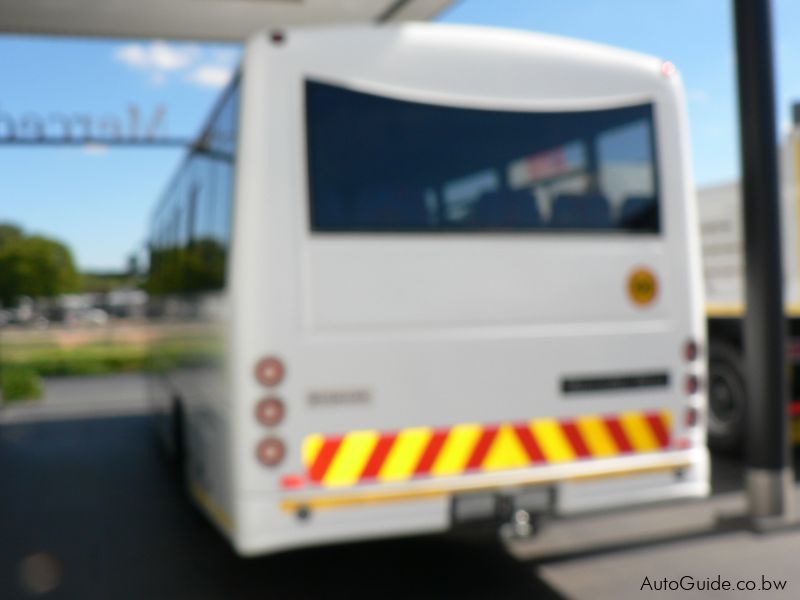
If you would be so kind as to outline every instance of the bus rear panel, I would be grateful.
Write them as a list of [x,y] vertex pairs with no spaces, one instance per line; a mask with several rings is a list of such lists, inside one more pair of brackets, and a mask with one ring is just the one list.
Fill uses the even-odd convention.
[[222,442],[202,442],[211,426],[206,418],[192,461],[228,471],[215,490],[194,480],[198,499],[244,555],[325,543],[442,531],[485,522],[505,523],[508,531],[524,534],[541,514],[556,515],[708,494],[708,467],[702,425],[704,340],[699,266],[684,107],[679,77],[659,60],[595,45],[530,34],[438,25],[409,25],[401,27],[288,30],[280,44],[262,34],[249,42],[242,69],[235,201],[227,291],[227,403],[220,403]]

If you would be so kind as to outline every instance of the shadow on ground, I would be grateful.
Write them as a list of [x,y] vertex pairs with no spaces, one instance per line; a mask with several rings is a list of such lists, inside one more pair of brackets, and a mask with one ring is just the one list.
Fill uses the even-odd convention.
[[558,593],[537,577],[535,565],[517,562],[498,544],[468,544],[440,536],[323,548],[249,560],[238,558],[186,499],[156,445],[149,416],[118,418],[1,426],[0,432],[0,598],[136,599],[295,598],[559,598]]

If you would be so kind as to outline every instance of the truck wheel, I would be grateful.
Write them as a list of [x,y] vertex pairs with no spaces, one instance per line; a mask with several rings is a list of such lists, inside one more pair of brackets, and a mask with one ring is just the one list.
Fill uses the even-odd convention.
[[709,365],[707,433],[709,447],[713,450],[731,453],[741,453],[743,449],[745,419],[747,410],[747,393],[741,351],[733,345],[725,343],[712,343],[710,348]]

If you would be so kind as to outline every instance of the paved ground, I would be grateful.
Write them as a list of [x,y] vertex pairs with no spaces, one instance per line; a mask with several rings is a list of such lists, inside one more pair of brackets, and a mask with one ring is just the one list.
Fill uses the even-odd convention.
[[[788,591],[766,595],[795,598],[800,579],[796,574],[800,529],[764,536],[745,531],[736,521],[718,522],[718,516],[742,512],[741,470],[735,460],[715,460],[715,496],[709,501],[606,514],[554,523],[536,540],[517,544],[509,552],[498,544],[472,545],[436,537],[325,548],[260,559],[240,560],[185,498],[154,440],[150,416],[142,415],[23,422],[20,415],[0,426],[0,599],[37,597],[88,600],[99,599],[326,598],[337,597],[402,598],[639,598],[653,593],[640,590],[646,575],[652,580],[690,575],[700,578],[755,579],[788,579]],[[95,389],[111,386],[124,400],[126,387],[107,380]],[[704,599],[730,595],[723,592],[693,594]],[[741,591],[733,596],[752,597]]]
[[137,373],[78,377],[49,377],[44,379],[44,397],[40,400],[28,402],[14,402],[4,406],[0,412],[0,423],[26,422],[48,420],[141,414],[147,411],[144,376]]
[[[680,536],[668,541],[623,546],[611,551],[596,551],[563,559],[545,560],[538,565],[538,571],[542,579],[566,597],[598,600],[663,596],[644,586],[647,577],[652,585],[665,578],[678,581],[685,577],[695,580],[715,579],[719,576],[735,585],[740,582],[754,581],[752,591],[727,592],[723,591],[667,591],[666,597],[694,598],[755,597],[797,598],[800,581],[797,571],[800,534],[796,531],[762,536],[739,530],[725,532]],[[783,591],[762,591],[762,577],[767,579],[770,588],[774,588],[776,581],[785,581],[787,586]]]
[[[797,572],[800,529],[793,528],[761,535],[751,531],[742,517],[746,508],[744,493],[736,491],[717,494],[705,501],[660,506],[604,515],[596,515],[560,522],[535,539],[515,545],[512,552],[520,559],[536,566],[540,578],[566,597],[596,600],[643,597],[650,593],[644,581],[679,580],[685,577],[695,580],[715,579],[728,580],[735,586],[739,580],[752,580],[757,584],[750,597],[762,587],[762,576],[771,581],[787,581],[783,592],[771,591],[772,596],[797,598],[800,581]],[[731,592],[696,592],[674,592],[668,596],[713,598],[729,596]],[[744,590],[739,597],[748,597]]]
[[25,402],[12,402],[4,406],[0,411],[0,423],[20,423],[24,422],[72,419],[84,419],[88,417],[116,416],[146,413],[148,409],[145,390],[146,379],[139,373],[123,373],[114,375],[95,375],[88,377],[47,377],[44,381],[44,397],[40,400]]
[[35,597],[35,592],[54,588],[44,598],[87,599],[210,599],[367,597],[372,598],[560,598],[530,567],[507,554],[500,546],[471,546],[435,537],[330,548],[253,560],[240,560],[188,502],[179,489],[154,440],[148,416],[124,417],[5,425],[0,430],[0,599]]

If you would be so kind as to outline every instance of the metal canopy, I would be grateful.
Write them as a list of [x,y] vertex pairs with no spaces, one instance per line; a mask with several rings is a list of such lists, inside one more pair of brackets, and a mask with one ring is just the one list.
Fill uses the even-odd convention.
[[11,33],[81,36],[192,39],[240,42],[258,30],[309,24],[353,22],[393,22],[409,20],[429,20],[449,6],[453,0],[1,0],[0,5],[0,32]]

